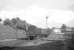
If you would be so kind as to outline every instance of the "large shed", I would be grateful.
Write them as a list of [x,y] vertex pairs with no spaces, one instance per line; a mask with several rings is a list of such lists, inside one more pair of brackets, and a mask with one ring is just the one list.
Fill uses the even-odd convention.
[[2,24],[0,24],[0,40],[8,39],[12,39],[21,38],[26,36],[26,32],[22,30],[16,30],[8,26],[6,26]]

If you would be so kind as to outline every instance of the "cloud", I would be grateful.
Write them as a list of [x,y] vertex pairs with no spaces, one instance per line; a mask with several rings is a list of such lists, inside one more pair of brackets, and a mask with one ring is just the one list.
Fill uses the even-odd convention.
[[74,11],[74,0],[69,0],[70,3],[69,6],[68,6],[71,11]]
[[16,8],[20,8],[24,9],[29,6],[36,4],[40,6],[41,7],[49,9],[66,9],[64,10],[68,9],[68,4],[69,4],[68,0],[0,0],[0,8],[2,9],[6,9],[8,6],[11,7],[15,8],[14,7]]
[[[50,17],[49,21],[51,22],[48,24],[51,24],[51,26],[56,24],[57,23],[64,23],[64,21],[67,22],[69,20],[69,16],[68,19],[65,20],[65,19],[63,21],[63,17],[61,16],[65,16],[66,19],[69,14],[71,14],[67,11],[64,11],[70,9],[68,8],[69,4],[68,0],[0,0],[0,17],[4,19],[7,18],[12,18],[17,16],[18,17],[19,17],[24,20],[24,19],[30,23],[41,27],[45,27],[45,17],[48,16]],[[51,18],[50,16],[51,14]]]
[[11,19],[12,18],[22,16],[24,14],[24,10],[19,9],[15,10],[17,9],[9,11],[1,11],[0,14],[0,18],[4,19],[3,20],[7,18]]
[[29,23],[35,25],[39,27],[46,27],[46,21],[45,17],[48,16],[49,18],[48,23],[49,21],[49,27],[55,27],[53,26],[57,27],[64,23],[68,24],[66,23],[74,17],[71,17],[72,12],[71,11],[63,10],[53,9],[49,9],[43,8],[36,4],[37,5],[32,5],[24,9],[12,7],[11,5],[11,7],[9,6],[8,5],[7,9],[3,10],[0,12],[0,16],[4,19],[6,18],[10,18],[10,19],[14,17],[19,17],[24,20],[25,20]]
[[[72,15],[73,15],[73,12],[71,11],[66,11],[60,10],[49,10],[48,16],[50,17],[49,18],[48,23],[50,28],[50,26],[52,27],[56,26],[54,27],[59,27],[63,24],[69,25],[68,24],[68,22],[74,18]],[[52,12],[50,16],[50,14],[49,14],[50,13],[50,11]]]

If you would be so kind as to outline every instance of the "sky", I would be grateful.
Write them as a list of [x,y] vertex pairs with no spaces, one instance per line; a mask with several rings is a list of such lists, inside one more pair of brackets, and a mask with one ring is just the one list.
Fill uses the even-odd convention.
[[70,0],[0,0],[0,16],[3,20],[7,18],[11,18],[10,19],[15,17],[19,17],[23,20],[26,20],[27,22],[42,28],[45,28],[46,26],[46,21],[45,17],[48,16],[49,17],[48,20],[48,26],[51,27],[57,27],[64,23],[68,25],[72,22],[69,23],[69,21],[73,19],[74,18],[73,15],[74,17],[73,7],[74,6],[72,6],[74,1]]

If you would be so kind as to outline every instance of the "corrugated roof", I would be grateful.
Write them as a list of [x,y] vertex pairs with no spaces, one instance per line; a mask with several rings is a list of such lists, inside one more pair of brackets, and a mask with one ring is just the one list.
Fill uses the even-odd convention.
[[[19,36],[22,37],[23,37],[22,34],[24,35],[22,30],[21,33],[19,30],[17,31],[12,28],[11,27],[0,24],[0,40],[5,39],[14,39],[19,37]],[[16,37],[16,35],[17,33],[18,35],[18,37]]]

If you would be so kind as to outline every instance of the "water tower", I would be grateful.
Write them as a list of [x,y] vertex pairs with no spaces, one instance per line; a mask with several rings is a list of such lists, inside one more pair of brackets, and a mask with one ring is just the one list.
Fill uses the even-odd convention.
[[46,28],[50,28],[48,26],[48,18],[50,17],[46,16],[45,19],[46,17]]

